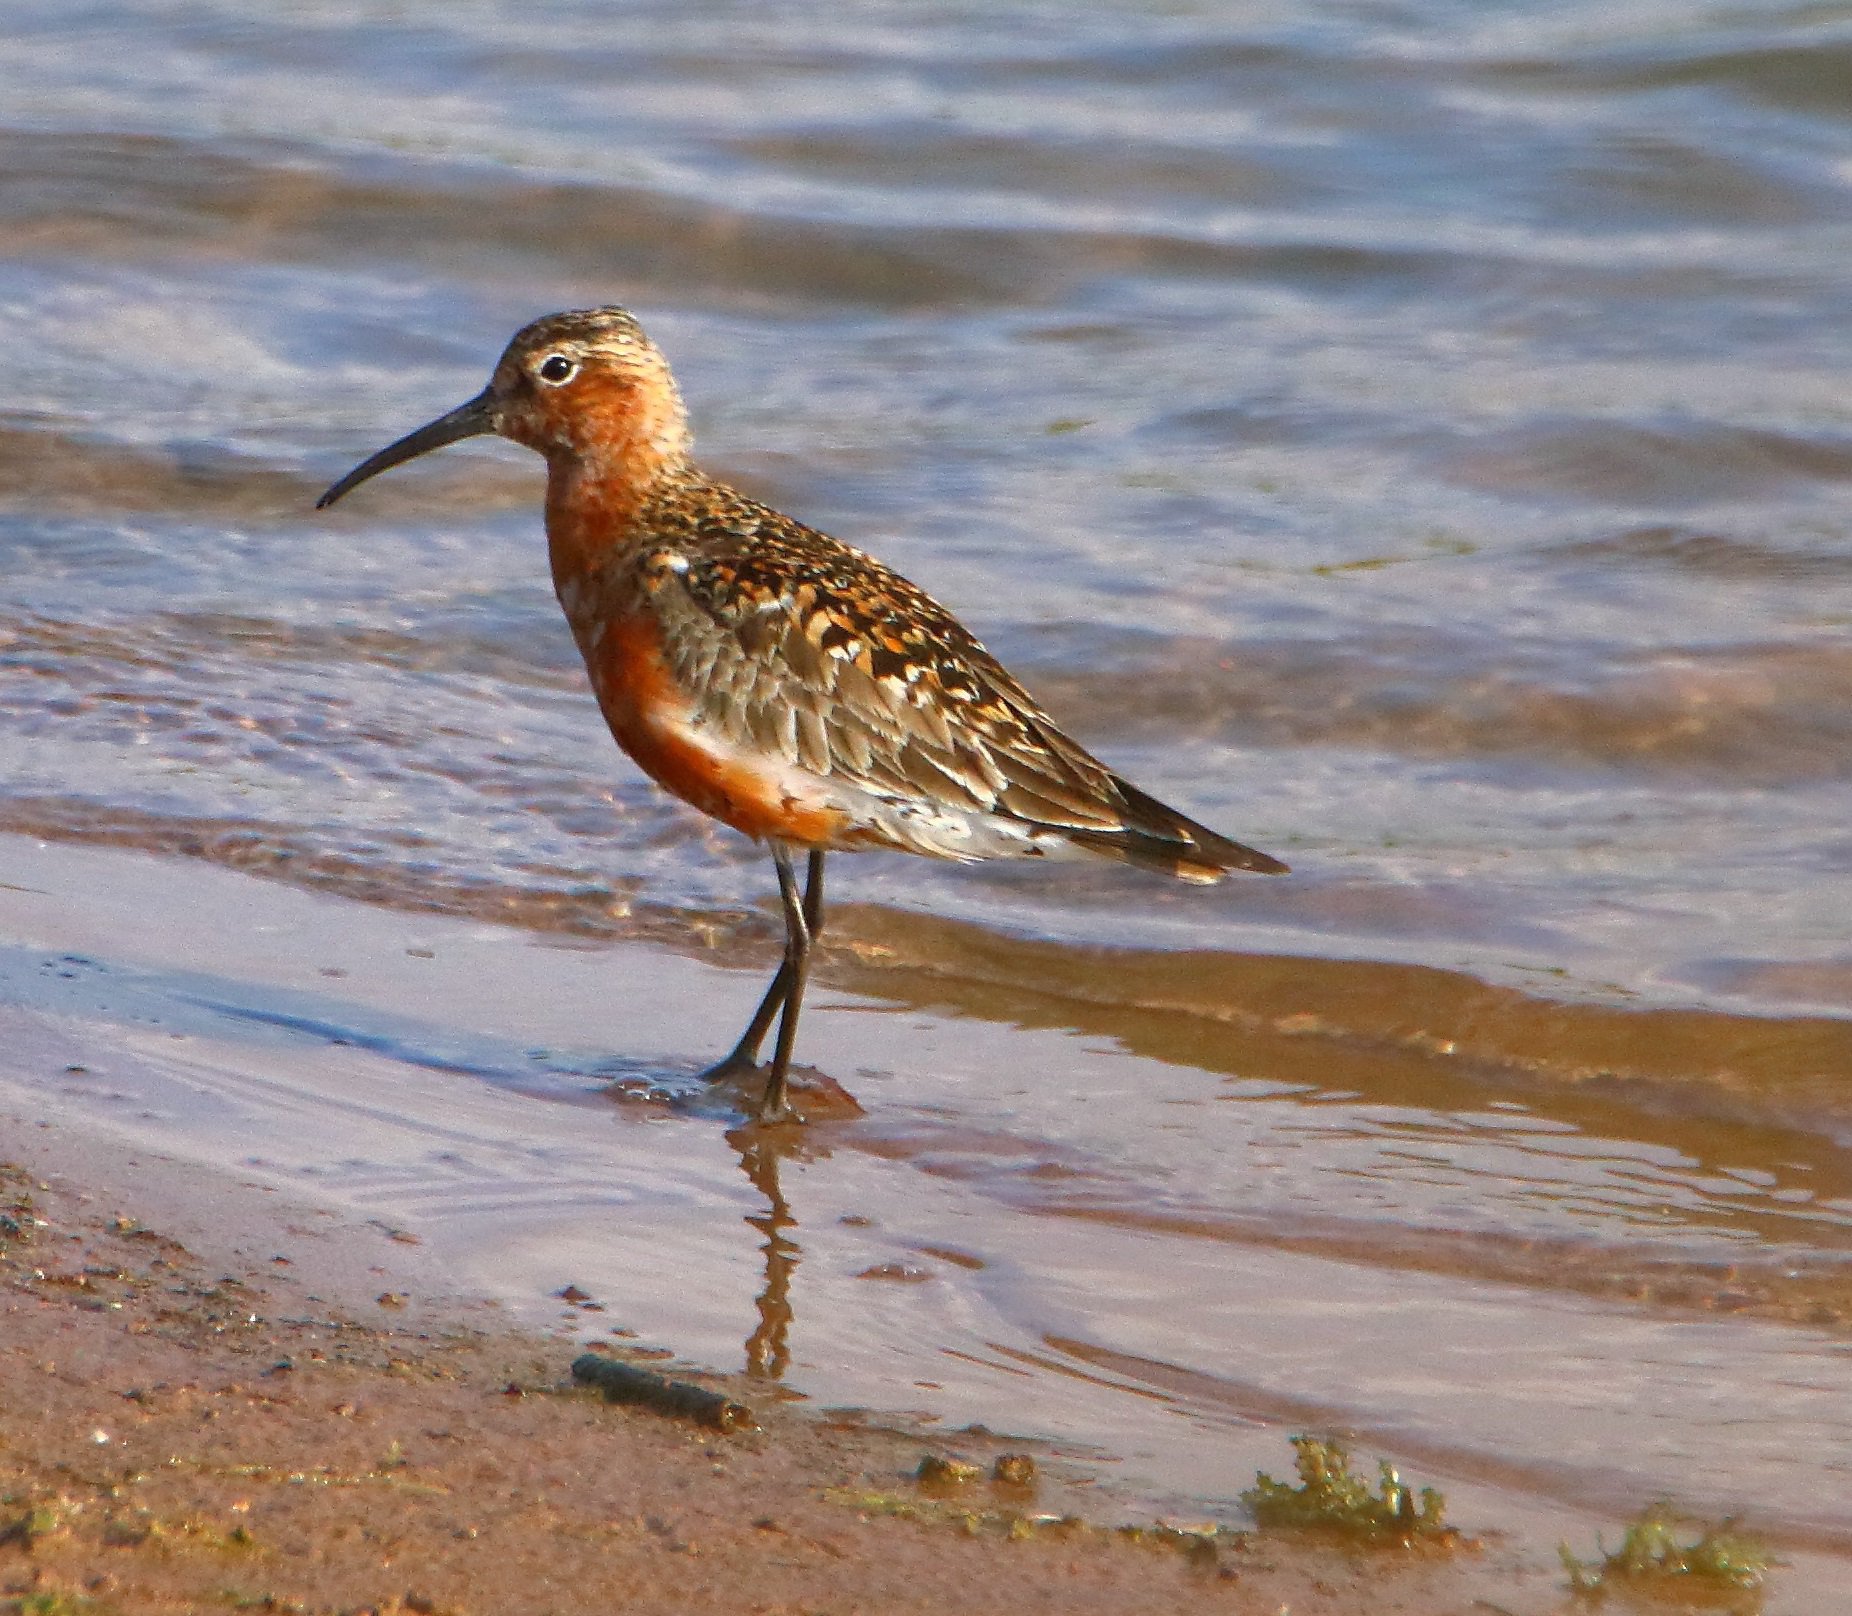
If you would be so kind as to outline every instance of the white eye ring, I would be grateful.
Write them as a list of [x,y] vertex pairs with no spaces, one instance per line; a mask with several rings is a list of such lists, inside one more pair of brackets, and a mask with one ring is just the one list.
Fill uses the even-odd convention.
[[539,380],[553,386],[564,385],[576,375],[580,367],[578,362],[563,354],[553,353],[543,359],[533,372]]

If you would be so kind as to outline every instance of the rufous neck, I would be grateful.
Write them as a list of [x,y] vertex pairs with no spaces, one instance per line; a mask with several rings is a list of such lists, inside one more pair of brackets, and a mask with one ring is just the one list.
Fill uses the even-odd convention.
[[644,456],[615,457],[560,453],[549,456],[546,517],[550,562],[557,589],[600,572],[614,555],[647,538],[644,511],[663,486],[689,473],[685,459],[649,464]]

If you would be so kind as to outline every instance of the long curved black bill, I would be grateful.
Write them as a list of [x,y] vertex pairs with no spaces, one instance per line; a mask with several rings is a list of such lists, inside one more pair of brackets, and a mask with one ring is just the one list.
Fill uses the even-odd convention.
[[494,433],[490,395],[486,389],[481,394],[443,416],[390,444],[357,466],[325,491],[316,502],[316,510],[327,508],[364,481],[420,455],[466,438]]

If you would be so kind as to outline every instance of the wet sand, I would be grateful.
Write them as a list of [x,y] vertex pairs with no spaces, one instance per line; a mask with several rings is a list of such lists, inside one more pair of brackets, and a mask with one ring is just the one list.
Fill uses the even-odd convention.
[[698,1378],[754,1402],[754,1428],[727,1434],[607,1403],[569,1381],[567,1343],[500,1327],[490,1311],[411,1290],[423,1268],[410,1239],[232,1183],[182,1182],[180,1168],[51,1129],[12,1127],[0,1179],[0,1595],[0,1608],[69,1608],[130,1613],[232,1608],[296,1612],[929,1612],[958,1611],[1101,1612],[1465,1612],[1548,1583],[1495,1548],[1455,1558],[1392,1551],[1348,1554],[1290,1537],[1255,1537],[1182,1521],[1183,1535],[1124,1535],[1043,1455],[1037,1484],[924,1490],[912,1477],[927,1452],[988,1464],[1025,1443],[980,1431],[924,1435],[847,1415],[826,1419],[781,1407],[744,1379]]
[[[997,970],[1003,1005],[967,998],[948,1016],[922,991],[873,996],[881,970],[907,983],[897,954],[833,953],[810,1024],[814,1048],[863,1102],[779,1140],[685,1083],[702,1050],[721,1044],[759,979],[648,943],[583,942],[465,918],[358,904],[199,864],[0,836],[0,1149],[52,1227],[11,1253],[6,1455],[33,1496],[119,1472],[84,1446],[141,1383],[194,1388],[167,1404],[130,1403],[138,1427],[133,1506],[231,1531],[238,1500],[271,1555],[253,1592],[340,1610],[407,1596],[467,1610],[540,1608],[496,1592],[568,1564],[617,1578],[630,1556],[671,1566],[661,1608],[1044,1608],[1356,1609],[1363,1587],[1379,1609],[1555,1611],[1563,1597],[1556,1542],[1586,1549],[1649,1498],[1670,1492],[1705,1512],[1758,1486],[1784,1558],[1770,1612],[1830,1610],[1842,1543],[1832,1500],[1808,1501],[1836,1440],[1821,1415],[1845,1315],[1835,1270],[1731,1268],[1657,1252],[1410,1237],[1392,1266],[1343,1219],[1206,1217],[1118,1204],[1098,1164],[1053,1140],[934,1118],[934,1093],[978,1083],[1047,1086],[1061,1105],[1128,1080],[1182,1090],[1203,1077],[1130,1046],[1110,1058],[1038,1029]],[[1347,1560],[1271,1540],[1232,1549],[1253,1524],[1236,1499],[1258,1469],[1289,1472],[1288,1434],[1333,1431],[1447,1492],[1454,1521],[1488,1546],[1457,1565],[1399,1569],[1396,1555]],[[586,1348],[674,1359],[756,1409],[770,1434],[738,1443],[603,1406],[568,1388],[568,1365]],[[1218,1528],[1214,1576],[1187,1557],[1086,1534],[1014,1543],[997,1520],[966,1542],[954,1517],[994,1509]],[[1034,1453],[1046,1482],[1036,1498],[920,1499],[908,1477],[926,1451],[988,1461],[1003,1448]],[[18,1570],[135,1578],[142,1555],[117,1551],[123,1500],[90,1505]],[[689,1540],[707,1573],[776,1559],[785,1583],[757,1599],[672,1575]],[[219,1545],[190,1558],[163,1550],[150,1578],[259,1564]],[[338,1590],[283,1576],[311,1548],[346,1567]],[[493,1521],[507,1553],[452,1552],[450,1533]],[[1228,999],[1267,1022],[1267,965]],[[911,1606],[881,1582],[913,1552],[945,1571],[902,1578]],[[868,1493],[930,1520],[860,1519]],[[808,1545],[779,1560],[765,1516]],[[207,1408],[230,1446],[191,1441]],[[413,1465],[375,1474],[394,1440]],[[276,1483],[322,1467],[341,1484]],[[1266,1181],[1266,1141],[1239,1168]],[[890,1047],[904,1066],[855,1064]],[[229,1465],[269,1467],[243,1487]],[[1800,1353],[1816,1386],[1791,1385]]]

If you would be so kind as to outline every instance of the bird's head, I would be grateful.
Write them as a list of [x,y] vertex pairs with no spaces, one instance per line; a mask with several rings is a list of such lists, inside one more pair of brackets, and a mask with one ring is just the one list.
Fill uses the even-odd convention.
[[615,306],[549,315],[527,325],[510,341],[484,390],[466,403],[380,450],[330,487],[316,503],[325,509],[359,484],[384,471],[430,451],[472,436],[496,434],[539,451],[555,465],[576,463],[641,483],[685,462],[688,448],[686,414],[667,362],[628,311]]

